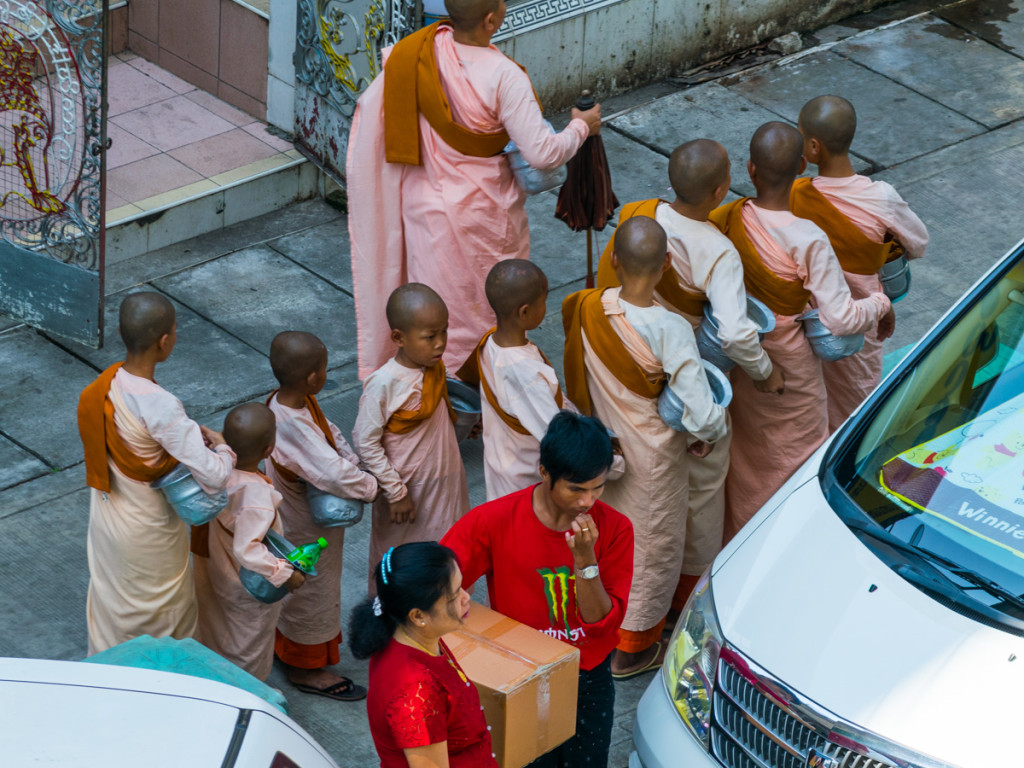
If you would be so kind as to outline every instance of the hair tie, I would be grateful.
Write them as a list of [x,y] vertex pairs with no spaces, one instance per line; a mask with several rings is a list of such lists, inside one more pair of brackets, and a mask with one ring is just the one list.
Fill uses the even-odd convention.
[[373,612],[376,617],[380,617],[383,615],[383,611],[381,601],[379,596],[375,596],[372,604],[372,608]]
[[381,572],[383,583],[388,586],[388,576],[391,572],[391,557],[394,547],[391,547],[385,554],[381,562]]

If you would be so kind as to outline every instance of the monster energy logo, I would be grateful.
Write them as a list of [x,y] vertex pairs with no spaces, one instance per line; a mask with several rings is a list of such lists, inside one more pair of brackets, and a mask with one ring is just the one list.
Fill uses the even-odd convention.
[[549,610],[549,617],[552,627],[563,625],[567,634],[572,632],[569,625],[569,612],[570,580],[575,578],[568,566],[559,566],[553,570],[546,568],[537,569],[543,580],[545,596]]

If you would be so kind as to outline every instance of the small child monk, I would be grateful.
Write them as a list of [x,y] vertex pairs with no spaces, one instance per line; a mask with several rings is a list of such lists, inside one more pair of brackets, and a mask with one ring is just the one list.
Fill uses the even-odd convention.
[[[817,166],[818,177],[797,179],[790,193],[793,214],[812,221],[825,231],[837,256],[854,299],[864,298],[881,290],[878,272],[885,262],[905,254],[910,260],[923,257],[929,238],[925,226],[891,185],[855,173],[850,160],[849,151],[856,129],[856,113],[852,104],[840,96],[824,95],[810,100],[800,111],[799,129],[803,136],[803,154],[807,162]],[[828,397],[829,429],[834,432],[880,382],[883,361],[882,334],[868,333],[861,352],[838,361],[822,363]]]
[[[675,198],[670,202],[654,198],[624,206],[619,217],[620,223],[635,215],[652,217],[665,229],[673,267],[664,273],[654,292],[659,304],[687,319],[696,332],[703,319],[704,308],[708,303],[718,323],[718,337],[725,353],[741,368],[759,392],[781,394],[785,387],[781,369],[774,366],[760,343],[756,326],[748,316],[742,262],[732,242],[707,220],[710,213],[722,203],[731,185],[729,157],[721,143],[708,139],[696,139],[678,146],[669,157],[668,175]],[[710,561],[702,562],[694,552],[712,553],[713,545],[699,542],[698,529],[719,540],[722,532],[709,521],[724,522],[725,482],[729,469],[730,429],[705,459],[689,461],[689,505],[687,547],[692,549],[673,600],[670,622],[681,609]],[[611,239],[602,256],[598,273],[598,287],[609,287],[619,284],[610,262],[615,237]]]
[[[599,417],[620,440],[626,465],[622,478],[608,483],[602,500],[630,518],[634,531],[634,567],[632,585],[616,651],[611,660],[612,675],[624,680],[661,665],[665,645],[660,639],[680,574],[685,567],[684,552],[706,563],[720,550],[721,519],[704,521],[719,537],[709,535],[688,525],[689,457],[704,458],[727,433],[726,410],[714,402],[689,321],[655,303],[655,289],[671,262],[665,230],[653,219],[636,215],[618,226],[611,261],[621,287],[585,290],[568,296],[562,307],[566,332],[565,371],[568,394],[583,412]],[[688,433],[676,431],[661,421],[656,403],[663,387],[669,386],[685,405],[682,422]],[[709,551],[692,553],[685,538],[693,534]]]
[[802,156],[803,140],[797,128],[781,122],[770,122],[760,126],[751,138],[748,171],[757,191],[756,198],[743,198],[715,209],[710,218],[732,241],[742,258],[747,291],[767,305],[775,315],[777,328],[766,336],[762,345],[785,376],[785,392],[780,396],[760,393],[746,376],[733,376],[731,468],[726,483],[726,542],[737,532],[787,479],[829,436],[826,396],[820,360],[813,353],[798,317],[813,305],[819,310],[821,321],[833,335],[866,333],[892,314],[890,300],[880,291],[854,301],[826,234],[812,222],[796,217],[790,210],[790,191],[794,181],[807,165]]
[[294,590],[302,586],[306,576],[288,562],[273,555],[262,541],[270,529],[283,534],[278,508],[282,497],[274,488],[269,478],[259,471],[259,463],[270,456],[275,440],[275,416],[264,404],[248,403],[232,409],[225,419],[223,438],[237,455],[237,464],[228,481],[228,504],[215,520],[207,524],[207,556],[195,555],[194,566],[199,612],[197,640],[262,681],[266,680],[272,668],[274,652],[274,633],[282,602],[264,603],[251,596],[240,582],[239,569],[243,567],[266,578],[273,585]]
[[[527,338],[527,332],[538,327],[545,317],[549,282],[542,270],[532,262],[520,259],[506,259],[492,267],[485,281],[486,295],[497,321],[496,326],[483,336],[474,353],[459,372],[460,379],[481,387],[484,449],[484,474],[488,500],[496,499],[540,482],[539,463],[540,442],[546,433],[550,421],[562,408],[576,412],[575,406],[563,395],[556,372],[542,351]],[[617,455],[609,476],[615,478],[622,474],[622,457]]]
[[454,430],[454,414],[448,401],[445,366],[442,359],[447,343],[448,309],[438,294],[425,284],[409,283],[392,292],[385,307],[392,340],[398,348],[395,356],[365,379],[353,435],[354,446],[367,469],[375,475],[382,488],[382,495],[374,502],[369,557],[371,563],[379,562],[388,548],[408,542],[439,540],[470,507],[465,471]]
[[189,419],[180,401],[155,382],[155,367],[168,359],[176,343],[176,312],[169,299],[155,292],[137,292],[125,297],[119,309],[119,332],[126,348],[125,360],[109,367],[83,391],[78,404],[78,427],[85,451],[86,480],[91,489],[89,526],[87,544],[90,578],[87,601],[88,651],[91,655],[141,635],[181,638],[193,637],[197,626],[197,609],[190,557],[189,528],[168,503],[162,493],[149,485],[182,463],[207,492],[223,490],[235,463],[235,454],[218,433]]
[[377,480],[361,468],[357,456],[335,424],[326,419],[315,397],[326,383],[328,352],[321,339],[308,332],[286,331],[275,336],[270,349],[270,364],[280,387],[267,400],[277,422],[277,440],[266,469],[282,499],[281,514],[286,538],[297,545],[325,538],[329,543],[317,562],[317,576],[309,577],[302,590],[285,598],[277,626],[275,653],[285,665],[290,682],[300,691],[343,701],[356,701],[366,697],[366,688],[326,668],[338,664],[341,638],[341,584],[345,527],[322,527],[313,520],[307,495],[309,486],[339,497],[372,501],[378,493]]

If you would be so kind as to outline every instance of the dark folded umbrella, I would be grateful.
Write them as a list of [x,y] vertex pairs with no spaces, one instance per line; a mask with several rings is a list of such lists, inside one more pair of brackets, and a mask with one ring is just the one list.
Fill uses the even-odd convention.
[[[619,203],[612,188],[610,172],[602,137],[598,134],[589,136],[578,152],[567,164],[567,178],[561,189],[556,207],[555,215],[575,231],[587,230],[587,287],[593,287],[592,229],[603,230]],[[584,91],[576,106],[584,111],[593,107],[596,103],[588,91]]]

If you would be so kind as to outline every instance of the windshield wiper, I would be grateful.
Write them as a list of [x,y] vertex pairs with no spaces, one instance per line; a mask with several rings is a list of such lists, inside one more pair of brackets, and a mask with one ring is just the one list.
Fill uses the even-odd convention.
[[[1004,602],[1024,611],[1024,599],[1008,590],[974,570],[967,568],[944,556],[922,547],[908,543],[885,530],[855,520],[845,519],[846,524],[851,528],[902,552],[917,556],[939,565],[958,577],[1000,599]],[[959,589],[964,588],[946,577],[949,582]]]

